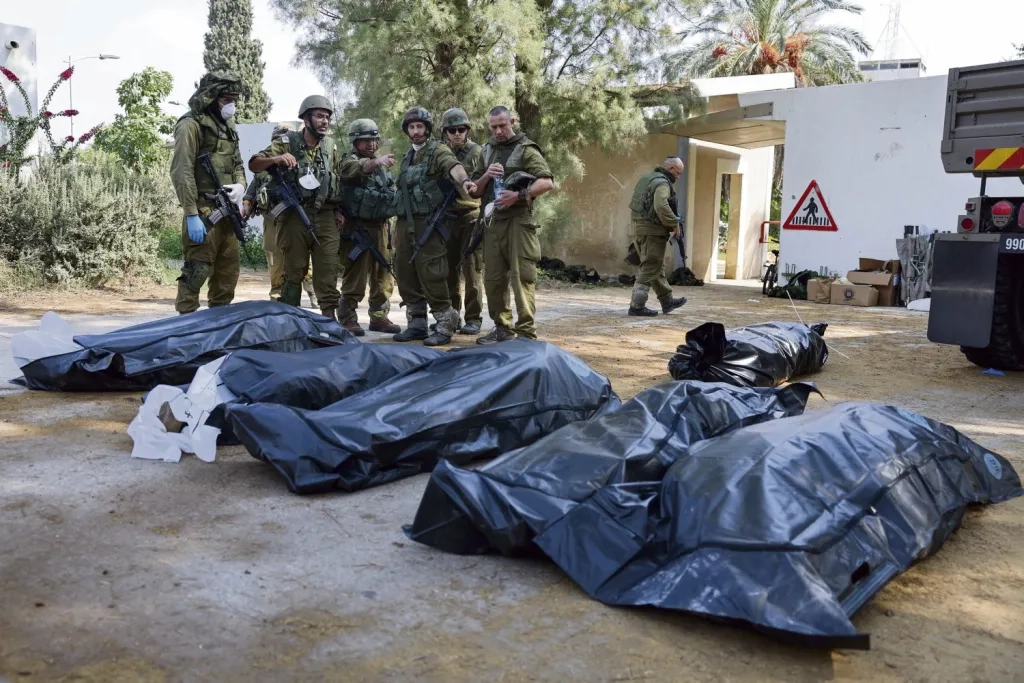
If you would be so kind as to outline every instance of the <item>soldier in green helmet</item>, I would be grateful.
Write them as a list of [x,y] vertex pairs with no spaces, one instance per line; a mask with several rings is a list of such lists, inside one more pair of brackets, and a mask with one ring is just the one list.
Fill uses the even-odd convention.
[[[233,118],[238,98],[245,89],[239,77],[229,72],[210,72],[201,78],[198,89],[189,100],[189,111],[177,121],[174,132],[174,149],[170,171],[171,179],[184,214],[181,234],[184,262],[178,284],[175,308],[181,315],[199,309],[199,294],[203,285],[209,280],[208,304],[211,308],[232,303],[240,269],[240,254],[239,245],[229,218],[224,218],[212,225],[208,219],[217,207],[207,195],[216,193],[216,179],[228,190],[233,202],[241,202],[246,182],[240,152],[238,135]],[[199,165],[197,158],[209,153],[218,179],[211,178]]]
[[[290,209],[279,215],[277,243],[284,256],[285,279],[281,292],[281,301],[298,307],[301,302],[302,282],[308,271],[311,257],[313,286],[322,314],[335,319],[340,297],[337,285],[338,267],[339,234],[334,215],[337,192],[337,178],[334,167],[332,142],[327,139],[333,107],[326,97],[314,95],[304,99],[299,108],[299,117],[304,123],[302,131],[290,131],[274,140],[267,148],[249,159],[249,169],[254,173],[260,173],[275,165],[282,168],[284,179],[298,196],[308,217],[314,224],[315,240],[306,229],[295,210]],[[273,204],[276,188],[272,181],[267,188]]]
[[[404,157],[398,177],[395,210],[397,215],[395,268],[401,297],[406,309],[408,327],[393,338],[401,342],[423,339],[426,346],[446,345],[459,327],[460,317],[451,304],[448,288],[448,265],[447,246],[438,231],[432,232],[413,258],[414,248],[418,241],[427,235],[427,217],[445,203],[446,187],[453,187],[460,197],[466,200],[478,190],[449,147],[430,136],[434,127],[431,113],[421,106],[413,106],[403,117],[402,128],[413,145]],[[428,331],[426,319],[428,304],[436,322],[433,332]]]
[[[482,322],[483,300],[483,261],[482,250],[477,250],[463,264],[460,272],[459,265],[472,238],[479,214],[480,200],[476,198],[460,199],[451,205],[448,212],[453,218],[446,223],[450,236],[448,243],[448,288],[453,308],[457,312],[461,312],[460,274],[465,281],[465,313],[460,332],[467,335],[478,335]],[[470,121],[465,111],[459,107],[446,110],[441,118],[442,141],[450,148],[471,178],[479,177],[484,171],[482,146],[469,139]]]
[[[537,263],[542,254],[532,211],[533,199],[553,189],[553,175],[538,145],[520,132],[514,131],[515,121],[507,107],[497,105],[489,113],[488,120],[491,136],[483,151],[485,170],[479,179],[478,196],[485,194],[490,204],[485,209],[486,228],[483,241],[485,274],[484,279],[489,314],[496,326],[487,334],[477,339],[478,344],[489,344],[511,340],[517,336],[528,339],[536,339],[535,317],[535,288],[537,273]],[[514,176],[518,179],[528,178],[528,184],[520,189],[511,189],[504,184]],[[514,296],[518,318],[514,326],[509,295],[510,285]]]
[[661,303],[662,311],[666,314],[684,305],[687,301],[686,297],[673,298],[671,289],[664,275],[664,261],[669,238],[681,239],[679,220],[669,201],[675,196],[674,184],[684,170],[683,161],[677,156],[668,156],[662,164],[641,177],[635,187],[630,204],[632,237],[640,262],[628,312],[630,316],[657,316],[658,312],[646,307],[649,292],[652,288]]
[[362,250],[354,260],[349,258],[361,237],[373,244],[385,259],[391,260],[392,239],[390,233],[391,219],[395,214],[394,197],[396,190],[394,180],[387,169],[395,164],[394,154],[376,156],[380,141],[378,125],[370,119],[357,119],[350,124],[347,134],[352,148],[340,156],[338,161],[339,197],[338,207],[343,216],[341,235],[340,261],[343,269],[341,301],[337,319],[353,334],[363,337],[364,331],[358,322],[356,310],[369,285],[369,330],[394,334],[402,331],[399,326],[391,322],[388,316],[394,283],[388,269],[375,260],[369,249]]
[[[277,246],[278,220],[269,213],[270,208],[267,187],[270,181],[269,173],[263,172],[255,175],[246,190],[243,201],[243,215],[247,218],[251,216],[263,216],[263,232],[262,245],[266,256],[271,284],[269,295],[271,300],[279,301],[285,276],[283,254]],[[317,308],[317,302],[312,285],[311,276],[308,272],[301,285],[309,297],[311,308]],[[290,128],[278,125],[274,129],[270,141],[286,135]]]

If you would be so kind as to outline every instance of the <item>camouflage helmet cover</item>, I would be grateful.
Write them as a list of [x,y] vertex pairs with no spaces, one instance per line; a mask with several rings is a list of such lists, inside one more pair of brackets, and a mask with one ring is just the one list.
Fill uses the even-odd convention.
[[504,181],[504,186],[506,190],[517,191],[526,189],[537,179],[534,175],[521,171],[516,171],[509,175]]
[[307,112],[312,109],[324,109],[333,115],[333,106],[329,100],[322,95],[312,95],[305,98],[302,102],[300,106],[298,115],[300,119],[304,118]]
[[445,111],[441,118],[441,131],[443,132],[448,128],[458,126],[470,126],[470,121],[468,116],[462,108],[452,108]]
[[378,126],[372,119],[365,118],[355,120],[349,125],[348,132],[348,137],[351,142],[361,139],[380,139],[380,134]]
[[402,129],[408,136],[408,125],[415,121],[419,121],[425,124],[429,136],[433,129],[433,121],[430,112],[425,108],[419,105],[416,105],[409,109],[405,114],[402,121]]

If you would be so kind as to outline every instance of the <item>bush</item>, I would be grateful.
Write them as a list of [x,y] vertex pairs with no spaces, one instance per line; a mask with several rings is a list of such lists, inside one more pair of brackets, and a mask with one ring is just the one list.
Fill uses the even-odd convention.
[[85,155],[75,165],[60,165],[44,158],[31,175],[22,178],[0,173],[0,261],[8,264],[0,285],[10,288],[20,283],[42,282],[60,286],[98,286],[118,281],[145,278],[160,279],[162,274],[157,252],[161,231],[178,224],[178,211],[166,169],[149,173],[131,173],[108,155],[93,152]]

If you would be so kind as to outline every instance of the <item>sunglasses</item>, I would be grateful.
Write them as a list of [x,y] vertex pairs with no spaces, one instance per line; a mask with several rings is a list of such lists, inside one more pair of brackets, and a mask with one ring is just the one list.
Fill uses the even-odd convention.
[[446,130],[449,132],[459,134],[463,134],[467,133],[469,129],[468,127],[461,126],[459,127],[451,127]]

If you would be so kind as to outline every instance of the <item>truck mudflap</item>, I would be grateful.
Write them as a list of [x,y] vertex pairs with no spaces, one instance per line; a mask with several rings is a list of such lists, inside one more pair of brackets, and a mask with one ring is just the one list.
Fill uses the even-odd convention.
[[929,320],[927,336],[930,342],[985,349],[990,343],[997,268],[1001,245],[1000,234],[967,235],[954,233],[935,234]]

